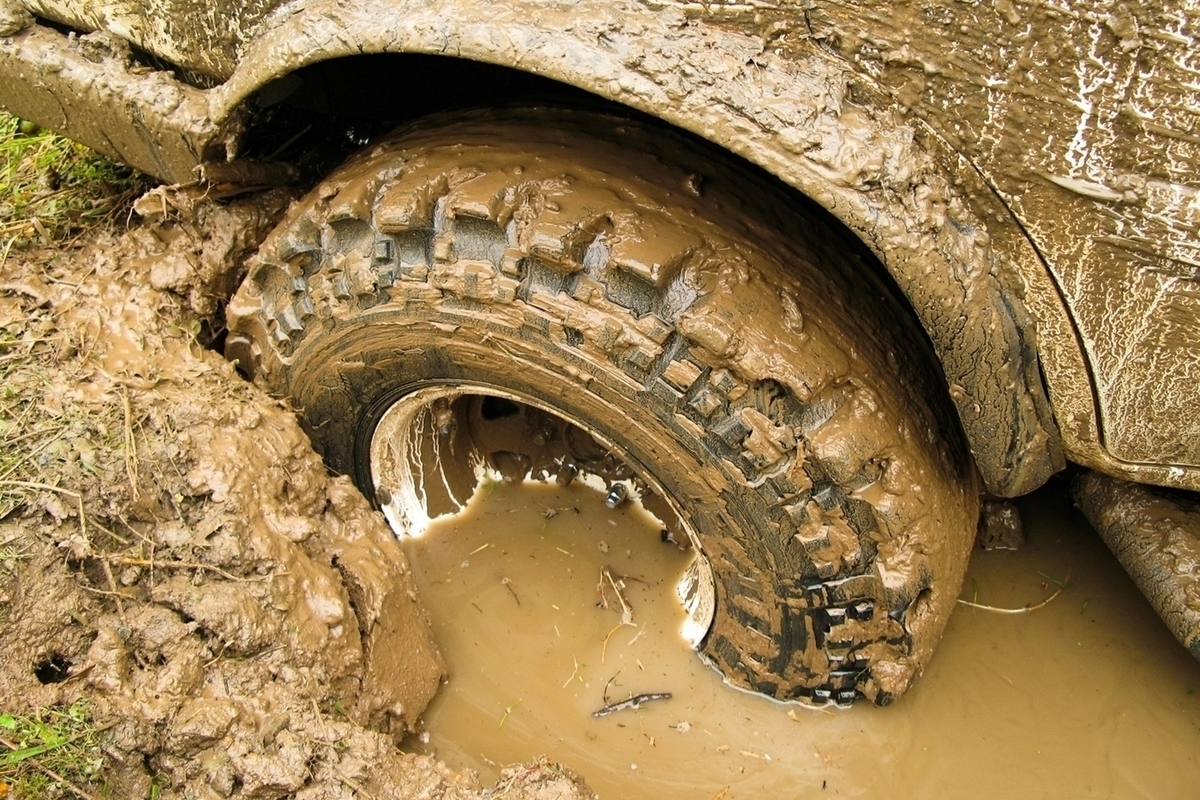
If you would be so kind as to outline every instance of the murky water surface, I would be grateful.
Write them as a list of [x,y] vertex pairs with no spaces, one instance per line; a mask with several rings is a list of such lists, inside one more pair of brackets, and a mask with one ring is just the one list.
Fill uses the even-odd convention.
[[[660,539],[658,528],[635,507],[606,510],[601,496],[585,487],[498,484],[480,490],[468,511],[408,545],[452,677],[426,713],[429,740],[421,749],[494,780],[501,766],[545,754],[580,771],[602,798],[651,798],[938,797],[1194,797],[1200,782],[1200,666],[1175,642],[1102,544],[1070,505],[1061,487],[1050,487],[1021,502],[1029,542],[1020,552],[975,552],[962,598],[1003,608],[1038,603],[1066,579],[1067,589],[1033,614],[1005,615],[959,606],[927,674],[893,707],[816,710],[782,705],[726,687],[677,637],[682,612],[672,590],[688,556]],[[672,697],[595,718],[592,712],[641,693],[670,693]],[[623,607],[605,576],[607,608],[599,607],[603,568],[621,581],[633,624],[622,624]]]

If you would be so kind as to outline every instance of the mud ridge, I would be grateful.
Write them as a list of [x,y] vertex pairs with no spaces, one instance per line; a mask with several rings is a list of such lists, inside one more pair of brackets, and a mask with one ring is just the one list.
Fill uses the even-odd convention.
[[535,798],[592,797],[580,777],[544,760],[510,769],[495,789],[484,789],[472,772],[456,773],[430,758],[403,752],[397,744],[414,730],[445,672],[403,553],[383,520],[345,477],[330,476],[291,412],[241,379],[228,362],[197,344],[196,333],[219,317],[220,301],[241,278],[241,265],[290,200],[272,193],[221,205],[186,193],[160,190],[137,204],[149,221],[118,236],[104,234],[76,253],[12,255],[0,269],[0,352],[8,397],[0,407],[0,435],[5,451],[0,483],[0,691],[11,714],[87,699],[97,720],[114,723],[107,748],[112,797],[243,798]]

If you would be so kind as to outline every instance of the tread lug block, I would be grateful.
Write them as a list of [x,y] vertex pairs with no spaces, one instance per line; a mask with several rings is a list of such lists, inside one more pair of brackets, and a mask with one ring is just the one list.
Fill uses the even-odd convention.
[[400,274],[401,280],[409,281],[424,282],[428,280],[430,271],[429,265],[424,264],[402,264],[400,268]]
[[645,373],[654,364],[658,350],[656,348],[652,350],[642,347],[632,347],[626,358],[627,362],[639,371]]
[[590,305],[599,305],[605,298],[605,286],[600,282],[592,278],[580,276],[576,279],[570,293],[571,297],[583,303]]
[[304,275],[295,275],[290,277],[289,283],[292,294],[299,294],[306,293],[309,289],[309,284]]
[[871,573],[867,574],[855,575],[826,583],[823,588],[831,604],[849,606],[860,601],[865,602],[869,605],[879,598],[881,589],[881,581],[877,575]]
[[525,250],[542,264],[561,275],[570,275],[583,270],[583,264],[576,258],[569,237],[570,227],[552,222],[539,220],[528,227],[525,233]]
[[638,319],[634,324],[637,329],[658,345],[663,345],[674,330],[674,326],[669,324],[652,314],[647,314]]
[[329,224],[344,220],[371,220],[374,211],[373,202],[381,187],[389,183],[401,174],[402,168],[399,164],[388,164],[375,172],[357,174],[337,187],[337,191],[328,201],[325,219]]
[[298,338],[300,333],[304,331],[304,324],[300,314],[294,306],[282,310],[276,317],[280,329],[291,339]]
[[649,388],[649,390],[657,402],[670,406],[677,404],[682,397],[682,393],[660,378],[654,380]]
[[754,408],[742,408],[737,412],[743,424],[751,432],[742,442],[742,456],[760,473],[778,465],[785,455],[796,448],[796,440],[787,426],[777,425],[770,419]]
[[814,485],[812,492],[813,499],[819,504],[821,508],[827,511],[839,506],[841,502],[845,499],[844,493],[832,482],[823,481]]
[[292,350],[291,345],[291,340],[286,329],[275,320],[275,324],[272,325],[270,334],[271,340],[276,348],[280,349],[285,355],[290,355]]
[[343,274],[332,276],[328,283],[332,296],[340,300],[349,300],[354,294],[349,276]]
[[273,258],[282,263],[289,263],[298,258],[304,258],[303,268],[306,274],[310,274],[319,267],[322,250],[320,240],[320,231],[311,221],[305,220],[307,224],[299,226],[288,235],[280,237],[273,248]]
[[377,286],[381,289],[388,289],[394,286],[397,280],[397,271],[394,265],[377,265],[375,272]]
[[803,595],[807,602],[808,606],[814,608],[827,606],[830,602],[827,593],[827,585],[822,583],[812,583],[803,587]]
[[831,513],[824,511],[816,501],[809,501],[801,510],[797,505],[786,508],[794,521],[798,520],[793,538],[804,550],[818,577],[825,579],[833,578],[844,570],[857,567],[861,560],[862,553],[857,533],[846,523],[839,509]]
[[608,249],[605,239],[611,228],[607,213],[596,211],[615,199],[605,192],[598,197],[575,186],[576,180],[564,176],[554,180],[543,181],[536,191],[524,193],[519,206],[512,210],[513,225],[509,235],[510,243],[527,254],[536,257],[561,274],[568,275],[587,269],[589,274],[601,275],[608,260]]
[[809,398],[806,404],[802,409],[798,417],[800,432],[806,436],[813,431],[818,429],[834,416],[841,407],[851,400],[854,393],[854,387],[845,381],[839,381],[816,390]]
[[518,283],[510,279],[497,276],[495,268],[489,261],[459,261],[451,265],[439,265],[431,271],[429,281],[432,286],[449,292],[455,296],[485,302],[511,302],[515,297]]
[[307,296],[300,296],[295,302],[294,307],[296,314],[303,323],[307,324],[312,318],[316,316],[316,311],[311,297]]
[[433,261],[437,264],[447,264],[455,260],[456,256],[453,237],[446,235],[438,235],[433,240]]
[[434,223],[434,215],[438,200],[449,191],[449,182],[446,174],[430,175],[414,168],[381,193],[374,206],[374,218],[377,229],[384,234],[395,234],[421,230],[432,230]]
[[725,406],[725,400],[708,386],[703,386],[694,392],[687,404],[693,409],[703,418],[710,418]]
[[502,303],[510,303],[514,302],[520,287],[519,281],[505,277],[501,277],[496,279],[494,283],[493,300]]
[[612,265],[638,277],[660,291],[677,275],[689,256],[703,246],[704,240],[694,233],[680,230],[656,210],[644,210],[637,213],[610,214],[613,230],[607,241]]
[[744,383],[740,382],[727,370],[714,370],[709,377],[709,384],[717,391],[731,401],[739,400],[745,393],[747,389]]
[[864,600],[855,603],[846,609],[849,619],[853,620],[866,622],[871,620],[874,615],[874,604],[870,601]]
[[[704,311],[696,312],[694,306],[691,311],[681,314],[677,323],[680,333],[690,342],[710,354],[714,360],[721,360],[735,355],[740,342],[738,337],[739,327],[720,312]],[[707,305],[712,305],[711,300]]]
[[393,239],[389,238],[381,238],[376,239],[372,250],[372,262],[377,267],[384,264],[391,264],[395,259],[395,243]]
[[515,278],[520,278],[523,273],[523,267],[524,253],[518,249],[513,247],[509,247],[504,250],[502,256],[500,266],[501,271],[506,275]]
[[371,268],[374,273],[376,283],[382,289],[392,287],[398,278],[399,272],[399,266],[397,262],[397,250],[395,241],[390,238],[377,238],[374,243],[371,255]]
[[[332,469],[352,476],[367,497],[378,497],[399,531],[439,512],[429,504],[439,485],[418,485],[401,500],[399,487],[453,472],[469,496],[472,458],[500,460],[513,476],[562,468],[524,451],[532,437],[476,451],[465,415],[450,449],[414,428],[433,413],[489,395],[549,413],[585,432],[668,509],[676,540],[692,543],[706,577],[703,620],[688,637],[731,683],[779,698],[844,703],[859,695],[883,704],[901,694],[925,663],[951,612],[975,535],[978,485],[960,429],[938,425],[955,416],[948,398],[926,389],[938,365],[927,340],[867,262],[872,256],[823,226],[834,224],[746,166],[644,123],[578,111],[494,110],[441,116],[418,122],[357,157],[287,212],[229,307],[228,354],[253,366],[256,383],[302,408],[314,443]],[[706,177],[704,198],[679,190],[693,173]],[[908,353],[903,371],[885,357],[891,351]],[[408,464],[405,475],[376,472]]]
[[732,450],[736,450],[751,431],[738,416],[731,414],[714,424],[711,429],[713,434]]
[[676,360],[671,362],[663,369],[662,379],[681,392],[687,391],[701,376],[701,369],[691,362],[686,360]]
[[505,222],[501,217],[506,205],[505,195],[514,178],[508,173],[501,171],[494,173],[480,172],[474,176],[455,185],[446,195],[446,212],[453,218],[468,217],[495,222]]

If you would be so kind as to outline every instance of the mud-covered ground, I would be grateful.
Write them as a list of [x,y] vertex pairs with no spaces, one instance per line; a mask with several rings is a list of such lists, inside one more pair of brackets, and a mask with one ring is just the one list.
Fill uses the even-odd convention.
[[403,753],[397,743],[415,727],[444,670],[402,552],[384,523],[346,478],[330,476],[289,411],[241,379],[228,362],[199,343],[220,332],[218,298],[228,297],[244,270],[244,262],[291,198],[269,194],[221,204],[159,189],[138,203],[143,218],[124,232],[98,234],[71,250],[8,251],[0,270],[0,643],[0,714],[29,715],[86,700],[94,726],[104,728],[101,777],[83,787],[46,777],[41,796],[145,798],[571,798],[592,796],[575,774],[541,761],[509,769],[492,789],[425,756]]

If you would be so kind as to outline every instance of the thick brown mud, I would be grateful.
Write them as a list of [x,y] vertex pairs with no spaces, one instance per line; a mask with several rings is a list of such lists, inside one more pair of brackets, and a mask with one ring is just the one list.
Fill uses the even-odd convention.
[[[484,487],[465,512],[406,545],[451,676],[425,715],[427,731],[410,746],[490,778],[503,766],[544,753],[579,770],[600,797],[694,798],[869,797],[1188,797],[1200,778],[1200,666],[1181,648],[1056,483],[1019,502],[1029,543],[1017,551],[975,551],[961,599],[1012,610],[1054,599],[1030,612],[1013,614],[959,605],[927,672],[901,701],[885,709],[820,710],[782,705],[729,688],[684,645],[677,632],[683,614],[671,590],[689,556],[659,539],[658,528],[630,508],[607,510],[600,495],[585,488],[502,484]],[[607,609],[598,590],[603,568],[624,579],[633,625],[622,625],[622,608],[607,585]],[[641,693],[671,693],[671,697],[596,718],[595,711]]]
[[[1018,552],[975,552],[962,597],[982,605],[1017,608],[1063,592],[1032,613],[1007,615],[960,606],[923,678],[893,707],[814,710],[780,705],[729,688],[681,642],[673,583],[689,558],[625,505],[612,512],[588,489],[494,487],[453,533],[410,542],[416,577],[381,519],[345,478],[330,478],[289,411],[239,379],[228,363],[197,345],[195,335],[280,207],[265,203],[205,209],[166,193],[154,223],[70,254],[10,255],[0,270],[0,312],[5,390],[0,406],[6,471],[0,481],[0,695],[8,713],[87,700],[106,733],[111,796],[138,798],[581,798],[591,796],[575,769],[604,797],[1012,796],[1185,797],[1200,779],[1200,668],[1175,641],[1055,485],[1021,502],[1028,544]],[[432,608],[431,625],[450,678],[421,720],[416,719],[443,666],[431,645],[417,594]],[[668,694],[598,717],[594,712],[645,694]],[[415,725],[405,749],[395,739]]]
[[[346,478],[330,476],[289,410],[243,381],[227,361],[196,343],[197,330],[287,198],[267,197],[225,206],[191,203],[187,191],[160,193],[153,223],[66,253],[7,253],[0,274],[0,581],[0,714],[30,714],[83,701],[104,733],[104,773],[94,795],[124,798],[471,798],[488,793],[473,776],[395,748],[437,688],[443,668],[403,556],[390,529]],[[577,798],[591,796],[571,772],[537,760],[514,768],[494,791],[509,797]],[[37,799],[84,795],[54,779]]]

